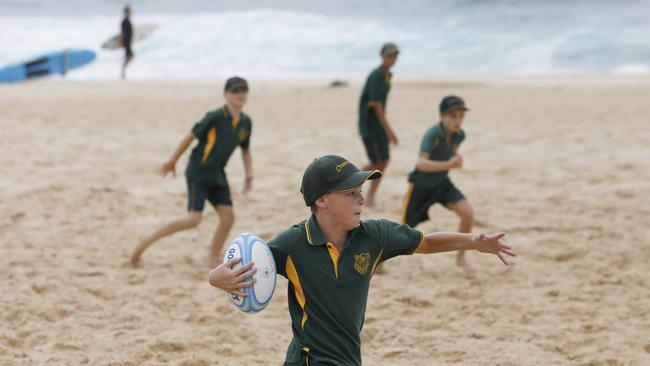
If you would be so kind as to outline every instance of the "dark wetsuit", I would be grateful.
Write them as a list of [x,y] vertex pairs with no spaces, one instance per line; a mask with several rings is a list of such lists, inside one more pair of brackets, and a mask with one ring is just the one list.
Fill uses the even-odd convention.
[[121,23],[121,27],[123,46],[125,49],[127,58],[134,55],[131,48],[131,44],[133,33],[132,25],[129,19],[125,18]]

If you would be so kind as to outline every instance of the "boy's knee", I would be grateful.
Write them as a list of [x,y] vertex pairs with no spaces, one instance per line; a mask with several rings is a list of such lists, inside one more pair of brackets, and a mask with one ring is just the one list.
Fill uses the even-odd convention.
[[193,228],[197,227],[200,223],[202,218],[202,214],[195,212],[191,212],[189,216],[186,221],[186,224],[187,228]]
[[474,212],[472,208],[470,207],[460,213],[460,219],[466,222],[473,223],[474,219]]
[[218,210],[219,217],[222,223],[231,225],[234,223],[235,219],[235,215],[234,210],[230,207],[223,207]]

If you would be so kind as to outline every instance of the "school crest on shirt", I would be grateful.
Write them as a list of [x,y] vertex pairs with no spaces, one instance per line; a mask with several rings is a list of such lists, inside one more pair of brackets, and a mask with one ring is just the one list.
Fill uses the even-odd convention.
[[239,133],[239,138],[240,142],[244,141],[249,135],[250,133],[250,131],[246,130],[241,130]]
[[366,253],[362,253],[357,255],[354,255],[354,268],[359,274],[364,275],[367,273],[370,263],[370,255],[367,251]]

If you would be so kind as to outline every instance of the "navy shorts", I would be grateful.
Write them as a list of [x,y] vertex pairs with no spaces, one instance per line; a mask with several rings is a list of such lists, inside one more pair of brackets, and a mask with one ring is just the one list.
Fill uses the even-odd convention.
[[371,163],[382,163],[388,161],[390,157],[389,148],[389,141],[387,136],[384,132],[383,134],[379,134],[370,136],[362,137],[363,143],[368,157]]
[[449,179],[446,179],[432,189],[428,189],[411,183],[409,190],[404,198],[403,206],[403,217],[402,222],[410,226],[414,227],[420,223],[429,220],[428,210],[434,204],[439,203],[448,208],[448,204],[459,202],[465,198],[461,191],[457,189]]
[[215,209],[217,205],[223,205],[232,206],[229,187],[214,186],[210,187],[203,186],[197,183],[192,181],[188,177],[187,181],[188,189],[188,211],[192,211],[203,212],[205,200],[208,200]]

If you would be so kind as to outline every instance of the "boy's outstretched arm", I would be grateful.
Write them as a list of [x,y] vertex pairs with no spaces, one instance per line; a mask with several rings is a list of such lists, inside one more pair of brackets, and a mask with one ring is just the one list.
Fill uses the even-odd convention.
[[506,233],[488,234],[473,234],[449,232],[438,232],[425,235],[422,245],[418,248],[417,253],[424,254],[438,253],[442,252],[464,250],[477,250],[484,253],[491,253],[497,255],[504,264],[509,265],[504,255],[517,256],[512,248],[503,243],[502,239]]
[[168,172],[172,173],[174,177],[176,176],[175,167],[176,162],[189,146],[195,137],[192,133],[189,133],[181,142],[176,149],[173,154],[169,161],[163,164],[161,168],[161,173],[164,177]]
[[242,159],[244,167],[245,173],[245,178],[244,187],[242,193],[247,194],[252,188],[252,184],[254,176],[253,173],[252,161],[252,157],[249,149],[242,149]]

